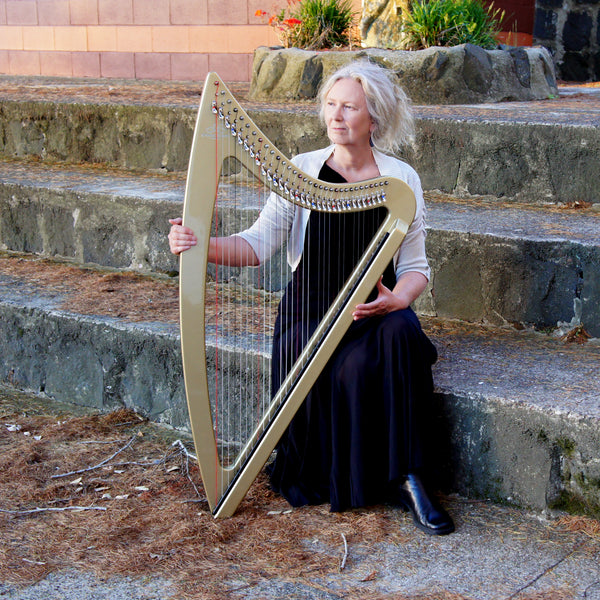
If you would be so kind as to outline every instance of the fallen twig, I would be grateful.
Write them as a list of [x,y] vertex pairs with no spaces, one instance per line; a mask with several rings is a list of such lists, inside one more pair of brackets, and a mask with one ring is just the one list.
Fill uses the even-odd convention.
[[183,443],[180,439],[178,439],[172,443],[172,447],[176,447],[180,449],[181,453],[185,455],[187,458],[191,458],[193,460],[197,462],[198,461],[197,457],[193,454],[189,452]]
[[348,547],[347,540],[344,534],[345,533],[341,533],[344,545],[344,554],[341,563],[340,567],[340,571],[342,571],[345,567],[348,556]]
[[116,440],[79,440],[74,443],[81,444],[108,444],[121,443],[126,440],[120,439]]
[[191,459],[198,462],[197,457],[193,454],[189,452],[181,440],[178,439],[170,445],[177,448],[182,459],[185,459],[185,462],[182,461],[182,470],[184,470],[186,476],[190,482],[198,498],[203,498],[202,494],[201,494],[193,480],[189,472],[189,460]]
[[70,476],[87,472],[97,469],[105,465],[122,452],[129,448],[137,436],[132,436],[125,446],[124,446],[111,455],[110,457],[101,462],[96,465],[82,469],[65,473],[55,475],[51,476],[52,479],[56,478],[60,478]]
[[45,512],[60,512],[72,510],[77,511],[97,510],[102,511],[108,510],[104,507],[88,506],[69,506],[67,507],[40,507],[32,509],[24,510],[12,510],[0,509],[0,513],[4,513],[8,514],[19,515],[31,514]]

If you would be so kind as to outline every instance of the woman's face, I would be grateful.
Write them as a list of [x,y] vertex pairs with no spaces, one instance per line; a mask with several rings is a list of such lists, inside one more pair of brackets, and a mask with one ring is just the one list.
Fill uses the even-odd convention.
[[338,145],[344,145],[360,147],[370,147],[371,134],[374,128],[374,124],[368,111],[365,94],[361,84],[355,80],[349,79],[341,79],[334,84],[325,98],[324,115],[328,136],[332,142]]

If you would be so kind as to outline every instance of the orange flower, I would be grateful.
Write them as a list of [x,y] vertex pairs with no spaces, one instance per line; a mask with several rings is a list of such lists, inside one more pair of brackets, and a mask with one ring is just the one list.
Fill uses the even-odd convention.
[[277,16],[275,15],[273,15],[269,18],[268,23],[271,27],[277,20]]
[[267,13],[266,11],[259,9],[257,11],[256,9],[255,16],[257,17],[261,17],[266,15]]
[[288,27],[293,27],[293,26],[301,24],[302,22],[301,20],[294,18],[288,18],[283,21],[283,24],[287,26]]

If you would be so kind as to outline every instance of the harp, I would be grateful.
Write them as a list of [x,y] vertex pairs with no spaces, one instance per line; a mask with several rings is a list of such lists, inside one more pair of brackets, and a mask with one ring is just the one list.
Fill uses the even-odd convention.
[[[183,223],[195,230],[199,244],[182,254],[180,260],[180,318],[183,367],[190,423],[207,500],[214,517],[228,517],[234,512],[271,454],[284,431],[352,322],[352,308],[364,301],[402,242],[415,214],[415,197],[410,187],[398,179],[381,177],[356,184],[332,184],[320,181],[301,171],[269,141],[238,103],[216,74],[210,73],[205,82],[194,134],[188,171],[184,204]],[[255,332],[229,334],[227,322],[216,326],[209,315],[209,297],[218,295],[221,288],[230,292],[239,276],[229,277],[207,264],[209,237],[216,234],[213,222],[222,220],[218,212],[220,190],[247,179],[258,179],[258,185],[298,208],[338,213],[364,211],[377,207],[386,208],[384,219],[334,301],[277,390],[268,390],[268,335]],[[225,361],[241,380],[237,390],[223,392],[219,383],[219,370]],[[257,295],[268,305],[268,293],[243,286],[234,293],[236,303],[233,313],[240,311],[244,295]],[[238,343],[244,346],[250,338],[257,347],[253,352],[249,367],[233,347]],[[222,405],[229,401],[238,404],[234,410],[225,409]],[[253,319],[241,316],[242,326]],[[231,173],[227,185],[221,181]]]

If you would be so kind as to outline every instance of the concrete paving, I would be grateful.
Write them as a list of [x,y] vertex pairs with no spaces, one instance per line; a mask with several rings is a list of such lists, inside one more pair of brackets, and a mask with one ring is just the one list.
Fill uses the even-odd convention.
[[[536,599],[559,600],[598,600],[600,596],[600,539],[590,537],[583,533],[569,533],[553,520],[512,508],[464,502],[451,498],[448,505],[458,525],[457,532],[444,538],[430,538],[418,532],[404,513],[393,515],[404,541],[400,544],[369,544],[368,540],[350,542],[344,571],[325,577],[306,576],[298,580],[290,580],[283,572],[280,579],[264,580],[255,586],[232,580],[223,582],[223,597],[253,600],[320,600],[375,598],[381,600],[402,600],[411,598],[449,600],[517,600]],[[103,579],[84,572],[68,570],[53,573],[40,582],[24,587],[0,583],[0,597],[11,600],[167,600],[181,597],[172,583],[161,577],[127,577]],[[299,540],[299,544],[316,552],[323,551],[335,552],[342,559],[344,552],[342,538],[338,548],[319,548],[313,539]]]

